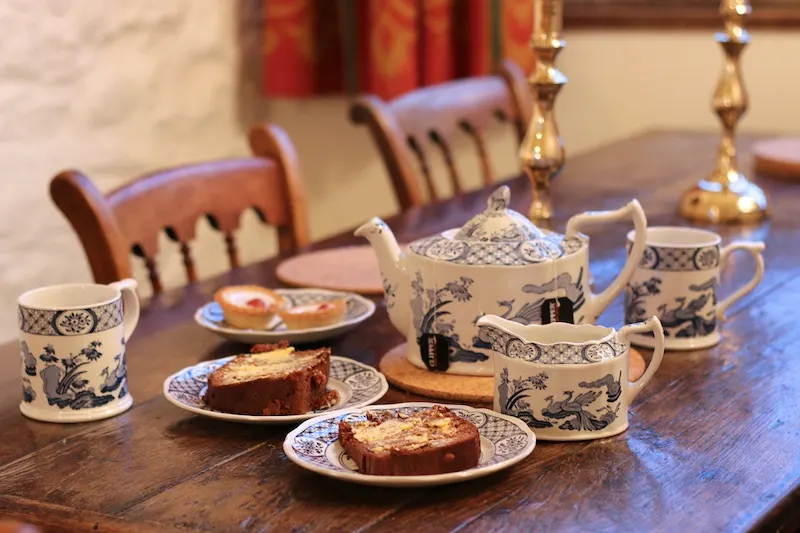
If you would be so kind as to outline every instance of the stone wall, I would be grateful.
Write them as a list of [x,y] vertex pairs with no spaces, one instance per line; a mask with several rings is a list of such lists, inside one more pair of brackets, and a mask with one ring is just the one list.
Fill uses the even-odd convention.
[[[300,101],[266,101],[257,95],[258,74],[252,63],[258,45],[257,20],[248,15],[257,0],[9,0],[0,2],[0,48],[0,172],[4,192],[0,214],[0,299],[0,340],[15,336],[15,298],[23,291],[43,285],[92,280],[79,240],[49,198],[48,181],[61,169],[76,168],[88,175],[105,192],[146,171],[161,167],[209,159],[247,155],[246,130],[253,121],[266,118],[286,128],[298,147],[308,188],[312,238],[320,238],[354,226],[373,215],[391,213],[396,209],[387,178],[366,131],[348,124],[346,98],[328,98]],[[241,234],[243,260],[248,263],[275,252],[274,232],[256,223],[253,213],[245,214]],[[209,276],[226,268],[223,244],[217,235],[201,223],[195,251],[200,276]],[[174,245],[165,239],[159,261],[167,287],[183,283],[183,270]],[[504,132],[492,142],[513,159],[513,147],[505,144]],[[469,173],[473,184],[478,185],[477,170]],[[137,279],[146,281],[139,264]]]

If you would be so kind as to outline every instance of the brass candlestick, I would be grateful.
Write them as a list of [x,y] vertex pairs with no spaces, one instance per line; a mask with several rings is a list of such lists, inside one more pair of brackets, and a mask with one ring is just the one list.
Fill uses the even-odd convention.
[[725,54],[724,69],[713,96],[713,107],[723,126],[722,138],[718,153],[716,167],[708,178],[702,180],[682,195],[679,202],[679,212],[683,216],[694,221],[733,224],[743,224],[761,221],[768,216],[767,198],[761,188],[749,181],[739,169],[736,156],[735,127],[748,108],[748,97],[740,72],[740,57],[745,47],[750,41],[750,35],[743,26],[744,20],[752,11],[748,0],[721,0],[720,10],[725,22],[725,31],[716,34],[716,40],[721,44]]
[[533,29],[530,45],[536,59],[536,64],[533,72],[528,79],[533,98],[532,118],[519,152],[522,165],[532,184],[533,192],[533,200],[527,216],[532,220],[548,220],[552,218],[553,212],[550,197],[550,183],[563,167],[565,156],[564,147],[557,128],[554,113],[554,102],[561,88],[568,80],[555,66],[556,57],[566,44],[560,37],[563,18],[563,0],[533,0]]

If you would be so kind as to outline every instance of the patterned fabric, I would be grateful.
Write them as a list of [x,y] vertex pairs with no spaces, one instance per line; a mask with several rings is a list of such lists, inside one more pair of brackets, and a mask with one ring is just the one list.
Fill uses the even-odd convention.
[[[381,411],[380,406],[360,409],[349,414],[345,413],[320,420],[304,429],[292,439],[292,448],[303,461],[328,469],[349,472],[356,472],[357,468],[355,464],[344,451],[338,441],[338,424],[343,419],[352,422],[366,421],[366,411]],[[515,424],[490,412],[467,410],[451,408],[455,414],[469,420],[476,425],[482,440],[488,440],[493,446],[481,446],[481,457],[477,469],[482,469],[507,460],[522,453],[529,443],[529,436]],[[430,407],[426,405],[391,408],[391,412],[410,415]]]
[[123,320],[123,300],[119,299],[109,304],[92,308],[63,310],[42,310],[18,306],[18,325],[20,330],[26,333],[49,336],[73,336],[105,331],[121,324]]
[[[693,248],[681,248],[646,246],[638,268],[649,270],[662,271],[683,272],[713,270],[719,266],[720,256],[720,250],[718,245]],[[633,243],[627,242],[627,249],[629,254]]]
[[502,58],[511,58],[527,71],[532,67],[533,58],[528,46],[532,27],[532,2],[526,0],[262,0],[263,36],[263,90],[268,96],[298,97],[347,92],[371,93],[390,99],[419,87],[443,82],[455,78],[489,74]]
[[511,358],[543,364],[589,364],[612,359],[624,355],[630,347],[617,341],[616,337],[607,342],[578,344],[560,343],[546,345],[534,343],[527,343],[505,332],[489,326],[480,326],[490,340],[493,351],[503,354]]

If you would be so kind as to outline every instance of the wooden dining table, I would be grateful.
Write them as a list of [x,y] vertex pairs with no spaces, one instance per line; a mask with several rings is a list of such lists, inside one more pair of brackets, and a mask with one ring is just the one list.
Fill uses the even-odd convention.
[[[328,478],[302,469],[286,458],[281,445],[291,426],[257,426],[220,421],[180,410],[162,396],[163,379],[188,365],[245,351],[248,347],[221,339],[193,323],[193,314],[221,286],[244,283],[279,286],[274,273],[281,256],[145,301],[140,323],[127,348],[129,387],[135,401],[132,409],[109,420],[72,425],[37,422],[21,416],[18,406],[21,399],[19,347],[15,341],[0,347],[0,516],[38,525],[48,531],[261,531],[292,532],[335,531],[643,531],[793,531],[800,526],[800,184],[764,179],[758,180],[771,197],[772,219],[757,226],[718,226],[724,244],[736,239],[766,241],[766,274],[757,289],[730,309],[717,347],[691,352],[668,352],[655,376],[632,405],[629,430],[612,438],[566,443],[539,441],[531,455],[510,469],[479,479],[442,487],[403,489],[365,487]],[[675,214],[679,193],[713,169],[718,136],[704,133],[649,132],[568,159],[565,169],[552,185],[556,215],[551,227],[562,231],[569,216],[587,210],[615,209],[635,197],[643,204],[650,225],[689,225]],[[403,242],[463,224],[482,209],[491,190],[487,188],[387,218],[388,223]],[[377,366],[382,355],[404,339],[391,325],[381,302],[374,316],[344,337],[327,341],[335,353]],[[617,275],[625,258],[625,236],[630,224],[616,223],[590,233],[591,264],[595,288],[600,289]],[[744,254],[732,256],[720,284],[723,296],[752,276],[755,263]],[[528,183],[521,177],[510,180],[513,207],[523,212],[532,197]],[[621,296],[599,318],[601,324],[619,326],[623,322]],[[349,231],[314,245],[323,248],[360,243]],[[379,403],[430,400],[391,388]],[[742,169],[750,169],[749,147],[758,136],[741,138]]]

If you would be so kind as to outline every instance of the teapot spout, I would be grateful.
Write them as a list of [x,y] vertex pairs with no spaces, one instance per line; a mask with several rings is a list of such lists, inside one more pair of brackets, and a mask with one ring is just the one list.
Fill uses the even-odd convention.
[[376,217],[359,227],[354,234],[367,239],[376,255],[383,280],[384,294],[388,313],[392,323],[403,335],[407,334],[411,325],[411,310],[409,302],[410,292],[410,283],[409,278],[403,266],[404,254],[401,250],[393,233],[383,220]]

